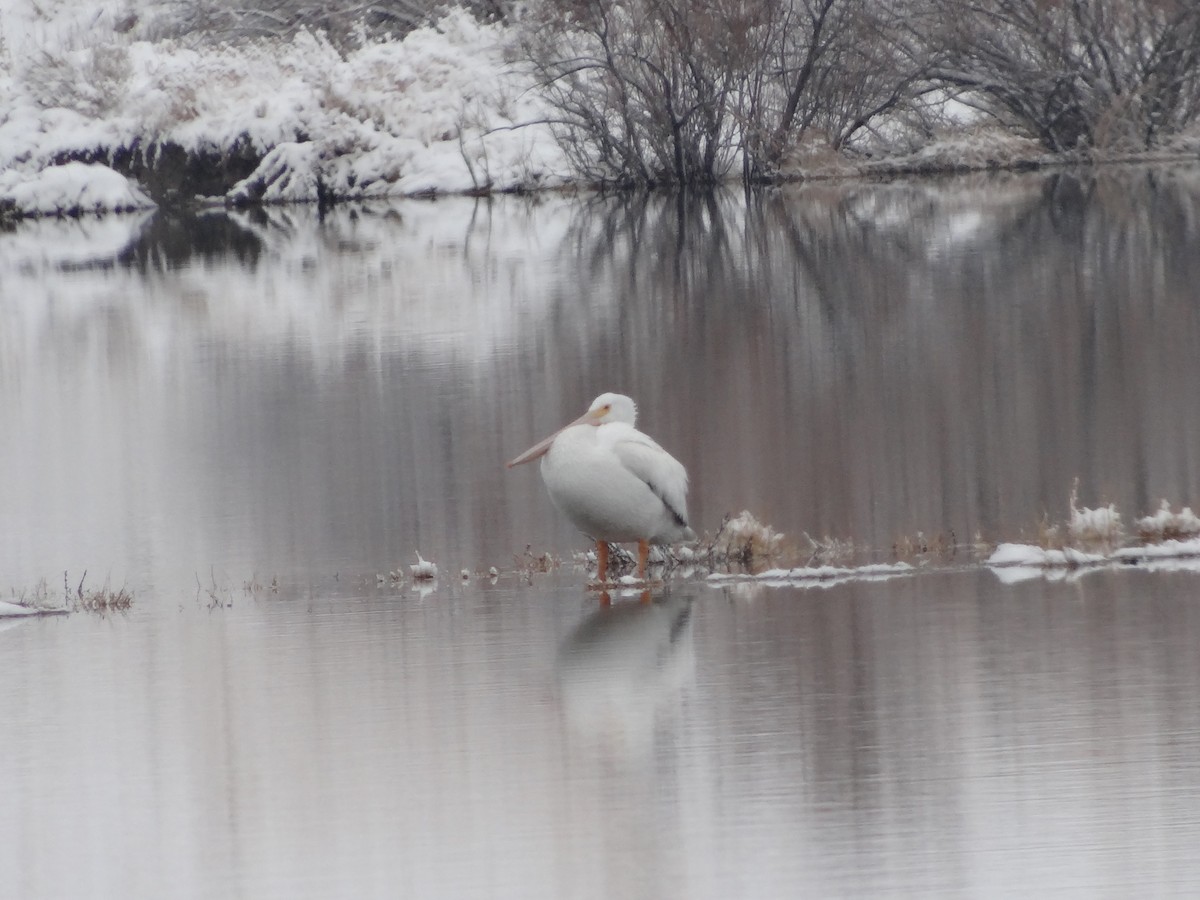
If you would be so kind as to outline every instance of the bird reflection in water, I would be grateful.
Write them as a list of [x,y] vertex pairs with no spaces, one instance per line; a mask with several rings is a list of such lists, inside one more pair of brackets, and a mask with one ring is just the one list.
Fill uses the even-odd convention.
[[647,589],[636,599],[619,599],[613,603],[607,592],[601,597],[601,606],[581,622],[561,645],[557,660],[558,688],[568,733],[619,756],[637,756],[652,749],[656,725],[663,710],[674,709],[679,694],[694,676],[694,648],[692,638],[692,598],[669,590],[654,598]]

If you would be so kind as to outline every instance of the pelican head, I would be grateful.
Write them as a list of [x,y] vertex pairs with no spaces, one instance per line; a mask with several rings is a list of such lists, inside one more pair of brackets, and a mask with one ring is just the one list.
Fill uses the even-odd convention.
[[628,396],[609,392],[599,395],[592,403],[582,419],[576,421],[596,425],[615,423],[623,423],[633,427],[636,423],[637,409],[635,402]]
[[550,448],[556,438],[569,428],[579,425],[597,426],[614,423],[621,423],[633,426],[636,421],[637,408],[635,403],[629,396],[608,392],[598,396],[583,415],[552,434],[506,464],[510,468],[530,462],[544,455]]

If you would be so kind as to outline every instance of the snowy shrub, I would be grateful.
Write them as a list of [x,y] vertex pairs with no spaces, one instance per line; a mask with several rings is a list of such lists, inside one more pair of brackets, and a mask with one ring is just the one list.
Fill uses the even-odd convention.
[[253,173],[234,186],[228,193],[229,199],[239,206],[254,202],[276,202],[305,201],[320,198],[323,191],[320,177],[318,159],[318,148],[311,143],[284,143],[276,146],[267,154]]
[[750,511],[743,511],[734,517],[726,518],[708,550],[712,559],[725,563],[740,563],[747,566],[763,564],[772,561],[780,553],[785,536],[758,520]]
[[35,52],[22,73],[23,80],[35,102],[44,108],[66,108],[91,117],[100,117],[118,108],[123,101],[132,71],[128,47],[114,44],[98,44],[84,49],[55,51],[45,50]]
[[1168,501],[1163,499],[1159,510],[1155,514],[1138,519],[1136,525],[1138,536],[1143,542],[1150,543],[1172,540],[1185,540],[1200,536],[1200,518],[1195,515],[1190,507],[1183,507],[1178,513],[1173,512]]
[[1090,549],[1097,548],[1108,550],[1120,546],[1124,535],[1122,519],[1114,503],[1095,509],[1077,506],[1078,485],[1072,491],[1069,504],[1070,517],[1067,523],[1067,530],[1072,543],[1077,546]]

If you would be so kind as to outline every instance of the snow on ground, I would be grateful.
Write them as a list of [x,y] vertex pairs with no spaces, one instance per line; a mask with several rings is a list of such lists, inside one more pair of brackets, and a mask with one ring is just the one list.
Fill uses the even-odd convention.
[[[1019,581],[1050,571],[1093,569],[1098,567],[1168,561],[1200,560],[1200,521],[1186,505],[1176,514],[1165,499],[1156,513],[1136,520],[1139,543],[1125,546],[1121,516],[1114,503],[1094,509],[1078,506],[1078,483],[1071,492],[1066,532],[1070,543],[1057,548],[1024,543],[1000,543],[985,563],[1005,582]],[[1052,539],[1057,537],[1059,528],[1048,529],[1047,536]],[[1190,563],[1183,568],[1198,568]]]
[[892,564],[872,564],[854,567],[822,566],[806,566],[787,569],[770,569],[754,575],[718,573],[710,574],[706,580],[715,587],[731,583],[751,582],[767,586],[830,586],[851,581],[878,581],[916,574],[919,570],[909,564],[901,562]]
[[32,607],[22,605],[0,600],[0,617],[38,615],[38,610]]
[[0,618],[11,618],[31,616],[63,614],[69,612],[64,608],[45,608],[0,600]]
[[1153,571],[1200,571],[1200,537],[1187,540],[1171,539],[1149,544],[1123,547],[1107,552],[1091,553],[1068,547],[1060,549],[1045,548],[1029,544],[1001,543],[985,563],[1002,582],[1015,583],[1037,577],[1060,577],[1112,567],[1136,565],[1139,569]]
[[74,214],[111,211],[131,211],[155,206],[149,197],[122,175],[104,165],[69,162],[63,165],[54,166],[29,174],[10,169],[0,173],[0,202],[9,201],[22,211],[43,214]]
[[1167,559],[1178,559],[1192,557],[1200,557],[1200,537],[1189,540],[1167,540],[1159,543],[1140,546],[1127,547],[1116,550],[1112,555],[1114,559],[1127,562],[1136,562]]
[[[195,48],[175,40],[143,41],[122,27],[118,4],[49,4],[38,14],[31,0],[10,0],[0,18],[0,196],[27,213],[62,211],[63,182],[79,177],[46,172],[67,154],[174,143],[191,152],[223,152],[247,142],[263,158],[256,172],[230,192],[233,199],[316,200],[319,186],[335,197],[364,197],[538,187],[566,183],[569,168],[546,123],[546,109],[524,75],[505,59],[511,35],[503,26],[480,23],[460,10],[397,41],[370,43],[343,56],[322,36],[301,32],[288,40]],[[113,172],[94,167],[86,172],[97,181],[79,190],[87,209],[140,206],[144,195],[133,185],[117,186]]]
[[1077,567],[1104,564],[1112,560],[1112,556],[1096,553],[1089,553],[1070,547],[1060,549],[1046,548],[1031,544],[1001,543],[987,560],[985,564],[992,568],[1015,567]]

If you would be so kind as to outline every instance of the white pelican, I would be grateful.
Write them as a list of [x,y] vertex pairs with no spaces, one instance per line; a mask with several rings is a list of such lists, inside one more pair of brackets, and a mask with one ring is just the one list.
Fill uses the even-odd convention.
[[541,457],[541,474],[554,505],[582,532],[596,542],[599,581],[607,581],[608,542],[638,542],[638,579],[645,579],[649,545],[696,538],[688,524],[686,507],[687,479],[686,468],[649,437],[635,429],[636,405],[630,397],[606,392],[595,399],[585,414],[507,463],[509,469]]

